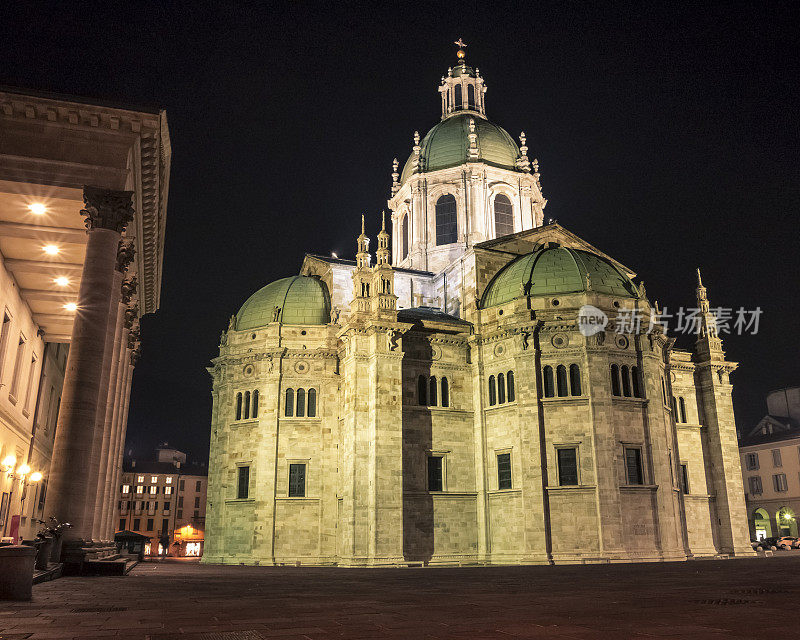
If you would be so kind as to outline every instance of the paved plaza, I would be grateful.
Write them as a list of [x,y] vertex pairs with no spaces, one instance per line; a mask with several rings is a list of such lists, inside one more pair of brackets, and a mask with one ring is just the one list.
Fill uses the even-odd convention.
[[413,569],[373,569],[225,567],[173,562],[139,564],[127,577],[68,577],[35,586],[32,603],[0,603],[0,639],[91,638],[226,640],[364,638],[505,638],[800,638],[800,552],[788,552],[767,558],[658,564]]

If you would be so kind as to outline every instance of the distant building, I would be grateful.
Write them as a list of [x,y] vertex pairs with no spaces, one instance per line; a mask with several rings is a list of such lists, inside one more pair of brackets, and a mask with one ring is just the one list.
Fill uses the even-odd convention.
[[202,556],[204,539],[207,481],[207,468],[203,465],[188,465],[186,454],[165,445],[158,448],[155,462],[142,462],[130,459],[125,459],[118,499],[119,518],[116,531],[129,530],[150,537],[150,543],[145,545],[145,555],[159,555],[164,553],[161,539],[165,536],[169,538],[168,556]]
[[796,515],[800,509],[800,386],[770,392],[767,397],[768,412],[751,431],[742,437],[740,443],[741,462],[751,535],[755,539],[777,536],[798,536]]

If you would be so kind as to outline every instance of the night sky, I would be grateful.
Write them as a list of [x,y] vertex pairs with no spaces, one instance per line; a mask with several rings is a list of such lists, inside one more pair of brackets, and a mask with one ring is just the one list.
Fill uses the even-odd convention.
[[173,149],[161,310],[142,320],[143,357],[136,368],[128,428],[128,448],[145,460],[158,440],[167,440],[198,461],[207,460],[211,403],[210,380],[205,368],[216,354],[220,332],[250,294],[272,280],[297,273],[305,252],[354,254],[361,212],[368,214],[368,233],[374,236],[389,193],[392,158],[407,159],[415,128],[423,135],[440,117],[439,79],[455,61],[454,39],[469,43],[467,61],[479,68],[487,84],[487,115],[515,137],[524,129],[532,157],[540,160],[546,215],[639,273],[650,297],[669,307],[694,306],[694,269],[700,265],[712,306],[763,308],[759,335],[729,336],[723,340],[729,359],[742,363],[732,378],[739,428],[748,428],[765,413],[764,395],[771,389],[800,384],[798,368],[798,155],[798,4],[727,3],[679,10],[676,3],[615,4],[463,2],[440,5],[357,3],[187,3],[163,2],[15,4],[0,18],[0,84],[163,108],[167,111]]

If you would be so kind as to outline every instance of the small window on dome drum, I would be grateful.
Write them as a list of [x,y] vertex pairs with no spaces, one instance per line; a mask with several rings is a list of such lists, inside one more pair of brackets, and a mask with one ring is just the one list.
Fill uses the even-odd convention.
[[456,202],[455,198],[451,193],[440,197],[437,201],[435,206],[436,228],[436,246],[453,243],[457,241],[457,225]]
[[455,85],[455,108],[458,109],[462,108],[463,104],[462,88],[461,85]]
[[495,236],[500,237],[514,233],[513,214],[513,208],[511,202],[507,196],[503,194],[499,194],[495,197],[494,204]]
[[468,108],[474,108],[476,103],[475,102],[475,89],[474,85],[469,84],[467,93],[468,95]]

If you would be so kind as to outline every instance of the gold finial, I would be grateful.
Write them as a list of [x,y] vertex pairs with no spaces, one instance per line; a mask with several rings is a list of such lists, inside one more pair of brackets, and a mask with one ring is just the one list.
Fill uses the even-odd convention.
[[382,226],[381,230],[384,231],[385,231],[385,210],[383,210],[382,213]]
[[364,235],[365,233],[365,218],[364,214],[362,214],[361,219],[361,234]]
[[459,49],[457,52],[457,56],[462,62],[464,59],[466,54],[465,49],[468,45],[462,41],[462,37],[453,43],[459,47]]

